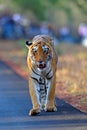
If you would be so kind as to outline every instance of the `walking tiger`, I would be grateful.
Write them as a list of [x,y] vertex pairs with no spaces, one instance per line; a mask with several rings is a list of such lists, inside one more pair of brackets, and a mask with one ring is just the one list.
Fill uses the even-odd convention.
[[26,45],[28,48],[29,49],[27,58],[27,62],[29,70],[29,91],[33,107],[30,111],[29,114],[30,116],[38,114],[41,110],[50,111],[57,111],[57,109],[55,105],[55,94],[56,78],[57,60],[57,58],[54,47],[52,39],[49,36],[45,35],[38,35],[34,37],[30,43],[30,41],[26,41]]

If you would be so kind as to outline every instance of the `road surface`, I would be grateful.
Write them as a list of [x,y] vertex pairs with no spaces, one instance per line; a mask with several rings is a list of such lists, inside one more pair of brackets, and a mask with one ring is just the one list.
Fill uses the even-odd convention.
[[28,92],[28,85],[27,81],[18,75],[9,67],[4,63],[1,60],[0,62],[0,130],[87,130],[87,115],[74,108],[62,100],[58,99],[56,99],[58,108],[58,111],[56,112],[44,112],[42,111],[39,115],[31,117],[28,114],[28,113],[31,108],[31,101]]

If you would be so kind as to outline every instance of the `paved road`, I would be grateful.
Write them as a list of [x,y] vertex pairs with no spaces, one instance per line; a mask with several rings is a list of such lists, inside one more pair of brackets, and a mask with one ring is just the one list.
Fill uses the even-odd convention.
[[45,130],[87,130],[87,115],[84,114],[74,108],[68,104],[61,100],[57,99],[58,111],[56,112],[42,112],[40,115],[31,117],[28,116],[28,112],[31,107],[31,103],[28,92],[28,84],[26,80],[19,76],[14,72],[6,65],[2,62],[0,60],[0,130],[42,130],[40,129]]

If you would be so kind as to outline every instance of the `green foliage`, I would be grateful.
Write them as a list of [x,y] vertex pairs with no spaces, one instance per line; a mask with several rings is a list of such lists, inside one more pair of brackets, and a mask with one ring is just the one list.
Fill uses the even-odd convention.
[[59,0],[50,0],[48,1],[52,4],[57,4],[55,3]]
[[[36,18],[40,21],[46,20],[47,21],[51,21],[49,22],[53,23],[58,26],[59,25],[70,24],[74,24],[72,25],[76,24],[76,25],[80,23],[81,22],[86,22],[87,20],[86,13],[87,15],[87,0],[8,0],[4,3],[4,1],[2,0],[0,0],[0,3],[6,4],[4,5],[10,5],[11,3],[13,10],[17,8],[17,9],[21,10],[22,13],[26,13],[26,12],[30,11],[30,13],[31,15],[28,16],[34,15],[34,18]],[[6,7],[9,8],[9,7],[10,6]],[[31,19],[30,16],[29,18]],[[14,9],[13,7],[14,5]]]
[[20,6],[22,6],[20,7],[24,10],[32,10],[33,13],[37,16],[39,20],[44,20],[45,19],[44,10],[43,12],[44,8],[40,0],[15,0],[16,3]]

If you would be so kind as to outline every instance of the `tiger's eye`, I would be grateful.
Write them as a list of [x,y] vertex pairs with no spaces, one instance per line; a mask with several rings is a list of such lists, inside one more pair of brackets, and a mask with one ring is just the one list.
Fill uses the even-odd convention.
[[37,52],[37,50],[36,49],[32,49],[32,53],[35,55]]
[[48,54],[49,50],[49,48],[45,48],[44,51],[44,53]]
[[42,49],[43,47],[43,52],[46,54],[48,54],[49,50],[48,46],[44,45],[43,45]]

